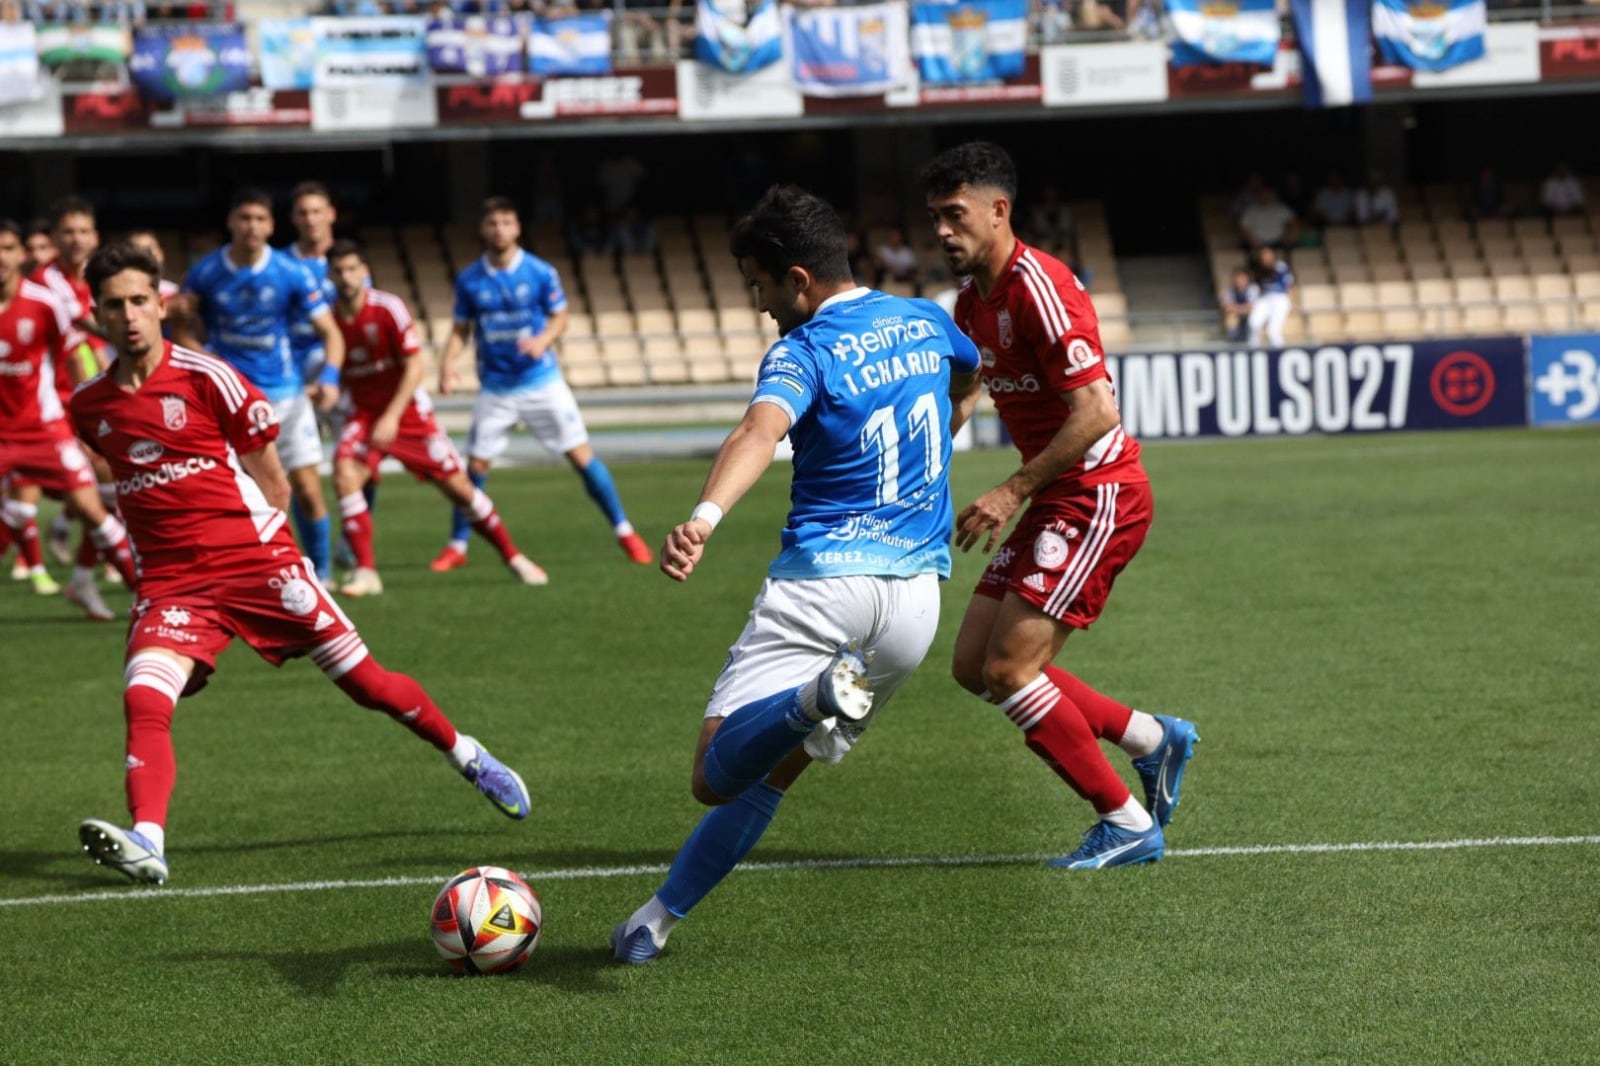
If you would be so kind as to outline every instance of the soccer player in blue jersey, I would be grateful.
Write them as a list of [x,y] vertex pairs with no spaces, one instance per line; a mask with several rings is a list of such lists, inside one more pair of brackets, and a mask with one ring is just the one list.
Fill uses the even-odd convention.
[[[294,257],[267,244],[273,230],[272,199],[259,190],[245,189],[235,194],[228,218],[230,242],[195,264],[182,282],[182,295],[189,296],[206,334],[206,348],[232,365],[274,403],[280,425],[279,452],[291,484],[301,545],[321,576],[328,576],[330,557],[330,521],[317,468],[323,453],[313,404],[327,411],[338,401],[339,375],[344,355],[343,342],[320,284]],[[325,360],[309,390],[295,359],[290,333],[293,322],[303,318],[316,330]]]
[[786,791],[812,761],[838,762],[923,659],[938,627],[940,581],[949,576],[952,505],[948,482],[953,424],[952,394],[966,394],[979,368],[979,352],[938,305],[857,287],[852,278],[844,225],[829,204],[793,186],[774,186],[734,228],[729,245],[743,276],[784,336],[765,355],[752,404],[720,450],[689,519],[672,530],[662,550],[661,570],[679,582],[691,577],[720,518],[759,480],[785,434],[794,446],[792,501],[778,554],[711,694],[696,754],[691,791],[712,809],[689,835],[658,892],[612,933],[613,953],[620,962],[639,964],[658,958],[673,925],[728,874],[764,833]]
[[[469,479],[482,490],[494,459],[506,449],[510,431],[521,421],[549,451],[563,455],[583,481],[587,491],[609,521],[622,549],[635,562],[648,565],[654,557],[628,520],[611,474],[589,445],[587,431],[576,401],[562,376],[555,349],[568,324],[567,298],[556,268],[519,246],[521,227],[515,204],[507,197],[492,197],[484,203],[480,231],[486,253],[457,276],[453,327],[441,358],[439,394],[452,395],[456,382],[455,362],[470,339],[475,345],[480,392],[475,401],[468,443]],[[440,573],[466,564],[471,517],[457,510],[449,542],[431,566]]]

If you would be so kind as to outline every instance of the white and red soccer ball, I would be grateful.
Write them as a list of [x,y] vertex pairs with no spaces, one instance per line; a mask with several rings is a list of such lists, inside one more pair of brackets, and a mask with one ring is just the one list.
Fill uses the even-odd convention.
[[511,971],[525,962],[538,943],[542,928],[542,908],[537,894],[516,872],[496,866],[478,866],[451,877],[435,899],[430,920],[433,941],[440,955],[456,971],[474,974],[490,974]]

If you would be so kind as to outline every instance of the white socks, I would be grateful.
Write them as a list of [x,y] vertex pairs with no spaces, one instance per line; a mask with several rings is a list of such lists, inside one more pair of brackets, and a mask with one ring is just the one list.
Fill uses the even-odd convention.
[[657,949],[663,948],[672,929],[680,919],[667,910],[657,897],[653,896],[631,916],[624,928],[624,933],[630,933],[642,925],[649,929],[652,941]]
[[136,822],[132,829],[147,839],[151,843],[157,855],[164,855],[164,829],[161,825],[151,822]]
[[464,773],[473,760],[477,758],[479,751],[479,747],[475,739],[458,731],[457,739],[453,747],[447,754],[447,758],[457,771]]
[[1134,709],[1121,739],[1117,743],[1124,752],[1135,758],[1141,758],[1154,752],[1161,742],[1164,732],[1162,725],[1151,715]]
[[1152,828],[1154,824],[1152,816],[1138,800],[1131,796],[1118,810],[1100,815],[1101,819],[1119,828],[1135,832],[1145,832]]

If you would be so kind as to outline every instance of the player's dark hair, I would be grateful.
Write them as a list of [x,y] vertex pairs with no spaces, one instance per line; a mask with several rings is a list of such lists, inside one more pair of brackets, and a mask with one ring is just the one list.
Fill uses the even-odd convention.
[[957,146],[939,154],[924,166],[919,176],[925,191],[933,196],[948,196],[957,192],[962,186],[994,188],[1004,192],[1008,199],[1015,201],[1017,194],[1017,172],[1014,162],[1005,150],[992,142],[974,141]]
[[24,238],[30,238],[38,234],[42,234],[53,239],[52,232],[53,227],[49,218],[39,217],[28,223],[23,232]]
[[16,237],[20,244],[25,238],[23,227],[13,220],[9,218],[0,217],[0,233],[9,233]]
[[77,196],[67,196],[54,201],[49,210],[49,217],[52,228],[60,225],[67,217],[75,215],[86,215],[92,222],[95,218],[95,209],[87,200]]
[[326,261],[331,264],[338,260],[351,256],[355,256],[365,264],[367,261],[362,246],[355,240],[347,238],[341,238],[333,242],[326,254]]
[[236,190],[230,201],[229,210],[230,214],[241,207],[246,206],[260,206],[265,208],[269,214],[273,212],[273,200],[265,191],[255,187],[244,187]]
[[146,274],[150,279],[152,287],[159,290],[161,276],[160,267],[153,255],[143,249],[124,241],[100,247],[90,257],[85,267],[84,279],[92,294],[98,299],[101,285],[108,279],[126,270],[134,270]]
[[291,204],[297,204],[304,196],[320,196],[332,206],[333,199],[326,185],[319,181],[307,180],[297,184],[291,189],[290,200]]
[[482,206],[480,220],[486,219],[493,214],[502,213],[509,213],[515,216],[519,214],[517,206],[514,200],[507,196],[495,195],[484,200]]
[[800,266],[820,282],[846,282],[852,279],[845,226],[836,210],[825,200],[795,185],[781,184],[770,187],[752,209],[735,223],[729,238],[729,251],[737,259],[752,258],[760,269],[774,278],[780,277],[792,267]]

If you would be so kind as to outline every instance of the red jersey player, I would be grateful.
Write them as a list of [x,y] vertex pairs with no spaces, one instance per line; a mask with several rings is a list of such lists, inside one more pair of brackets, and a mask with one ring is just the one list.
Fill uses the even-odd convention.
[[98,251],[88,264],[98,320],[118,355],[108,371],[77,390],[70,407],[74,423],[108,460],[115,475],[118,499],[140,554],[140,597],[129,632],[125,666],[126,782],[132,829],[91,818],[80,826],[80,841],[91,858],[138,881],[161,883],[168,877],[164,830],[175,773],[170,720],[178,699],[204,687],[219,654],[238,636],[272,664],[306,655],[357,704],[386,713],[440,750],[503,814],[525,818],[530,800],[521,778],[453,726],[414,679],[379,666],[338,604],[325,592],[285,526],[289,487],[273,442],[279,428],[272,404],[225,362],[162,340],[158,265],[146,252],[122,243]]
[[327,255],[329,277],[338,292],[334,318],[344,338],[346,355],[341,380],[350,408],[336,451],[334,475],[344,533],[356,558],[356,570],[340,593],[352,596],[375,595],[383,590],[374,559],[372,518],[362,489],[383,456],[392,454],[418,479],[431,482],[470,517],[474,529],[493,544],[512,571],[527,585],[544,585],[549,579],[543,570],[522,554],[511,540],[491,500],[469,481],[459,454],[433,416],[431,400],[420,384],[424,369],[420,341],[403,299],[370,286],[370,270],[358,245],[348,239],[334,242]]
[[[1072,630],[1086,628],[1098,617],[1117,575],[1141,547],[1152,516],[1151,494],[1136,442],[1121,427],[1091,302],[1069,267],[1014,237],[1010,221],[1017,190],[1015,165],[1002,149],[985,141],[946,150],[922,171],[929,211],[947,261],[956,274],[970,276],[960,291],[953,318],[981,349],[983,382],[1023,457],[1022,468],[957,514],[955,543],[964,551],[981,542],[987,553],[1025,502],[1028,507],[981,577],[957,637],[952,671],[960,685],[998,705],[1022,731],[1027,745],[1094,807],[1100,818],[1074,853],[1051,864],[1075,870],[1157,861],[1164,852],[1163,829],[1177,804],[1181,775],[1199,737],[1187,720],[1135,712],[1052,664]],[[1103,736],[1131,754],[1147,795],[1144,807],[1134,800],[1096,741]],[[963,399],[954,421],[963,422],[977,401],[976,388]]]
[[[132,584],[133,562],[123,525],[101,504],[90,460],[74,437],[54,387],[54,360],[81,341],[66,310],[49,290],[21,276],[25,253],[20,226],[8,220],[0,220],[0,481],[11,476],[61,496],[82,515],[97,548],[116,564],[125,580]],[[0,510],[0,551],[13,539],[19,539],[19,551],[33,572],[43,571],[33,503],[8,498]],[[93,588],[93,571],[87,571],[88,587]]]

